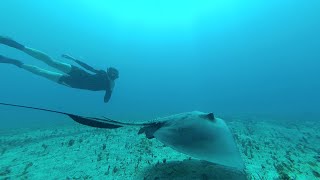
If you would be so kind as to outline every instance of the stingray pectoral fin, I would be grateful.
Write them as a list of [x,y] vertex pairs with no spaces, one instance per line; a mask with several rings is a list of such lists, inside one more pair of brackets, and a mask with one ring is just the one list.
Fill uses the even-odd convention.
[[76,122],[81,124],[84,125],[92,127],[101,128],[109,129],[113,129],[117,128],[122,127],[122,126],[109,123],[105,122],[103,122],[93,119],[84,117],[77,115],[71,114],[67,114],[67,116],[68,116]]

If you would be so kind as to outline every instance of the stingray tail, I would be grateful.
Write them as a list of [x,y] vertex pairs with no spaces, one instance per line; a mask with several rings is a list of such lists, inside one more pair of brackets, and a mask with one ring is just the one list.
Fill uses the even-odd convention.
[[5,103],[0,102],[0,105],[7,106],[16,107],[20,108],[31,109],[40,111],[44,111],[54,113],[65,115],[69,117],[76,122],[80,124],[92,127],[109,129],[113,129],[122,127],[127,124],[125,123],[123,123],[106,118],[102,119],[103,118],[98,118],[86,117],[69,113],[57,111],[43,108],[33,107],[28,106],[20,105]]

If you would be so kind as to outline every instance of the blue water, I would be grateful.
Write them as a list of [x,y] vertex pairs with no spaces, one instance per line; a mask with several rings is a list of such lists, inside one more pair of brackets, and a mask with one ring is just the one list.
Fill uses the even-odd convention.
[[[109,1],[105,2],[97,0],[44,1],[32,0],[27,1],[11,0],[2,0],[0,4],[0,34],[8,36],[27,46],[43,51],[57,60],[71,62],[59,57],[64,53],[68,53],[97,68],[105,69],[111,65],[120,70],[120,77],[116,82],[114,92],[108,104],[103,103],[104,92],[96,92],[67,88],[7,64],[0,64],[0,78],[1,84],[0,101],[46,108],[86,115],[98,116],[103,115],[119,120],[146,120],[175,113],[196,110],[214,112],[219,115],[243,113],[277,115],[292,115],[303,116],[319,114],[320,90],[320,49],[320,1],[315,0],[305,1],[300,0],[242,1],[224,0],[210,1],[133,1]],[[24,127],[54,123],[68,123],[62,116],[10,108],[0,106],[0,119],[2,127]],[[50,70],[54,70],[43,63],[16,50],[0,45],[0,54],[21,60],[27,64],[31,64]]]

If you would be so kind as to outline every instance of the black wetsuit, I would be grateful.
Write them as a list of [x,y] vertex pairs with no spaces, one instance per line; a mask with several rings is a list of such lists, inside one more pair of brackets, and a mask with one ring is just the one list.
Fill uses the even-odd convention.
[[70,72],[65,75],[64,75],[59,79],[59,83],[69,86],[73,88],[84,89],[94,91],[100,91],[104,90],[105,91],[104,102],[108,102],[112,94],[111,83],[109,79],[106,71],[102,70],[96,70],[89,66],[77,60],[76,62],[86,69],[94,73],[95,74],[91,74],[85,71],[84,70],[72,65],[72,68]]

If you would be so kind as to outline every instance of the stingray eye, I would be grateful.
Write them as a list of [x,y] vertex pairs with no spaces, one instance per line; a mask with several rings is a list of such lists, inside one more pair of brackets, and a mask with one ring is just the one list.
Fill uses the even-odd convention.
[[212,120],[216,119],[215,118],[213,113],[207,113],[209,114],[201,115],[204,119]]
[[206,118],[210,120],[214,120],[215,118],[213,113],[208,113],[206,116]]

